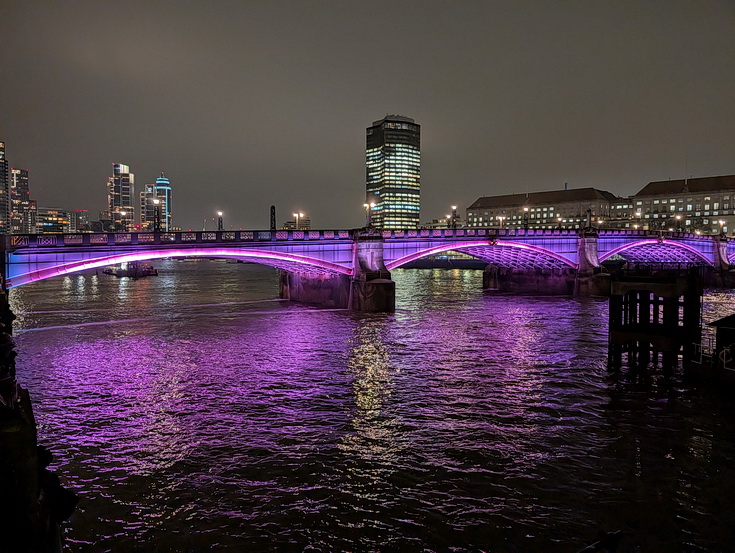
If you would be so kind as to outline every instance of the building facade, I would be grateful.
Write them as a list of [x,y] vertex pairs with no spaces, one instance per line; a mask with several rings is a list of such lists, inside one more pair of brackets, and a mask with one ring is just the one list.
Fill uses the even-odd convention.
[[9,214],[10,232],[14,234],[27,234],[35,232],[35,228],[31,226],[31,218],[29,213],[30,207],[29,174],[28,169],[10,168],[11,175],[9,191]]
[[309,217],[305,215],[302,215],[297,218],[292,219],[284,222],[281,228],[283,230],[311,230],[311,221]]
[[631,197],[619,197],[609,192],[588,188],[485,197],[480,198],[467,208],[467,226],[488,228],[577,229],[585,227],[677,231],[693,233],[735,235],[735,175],[651,182]]
[[135,222],[134,199],[134,176],[130,171],[129,166],[123,164],[115,163],[113,166],[113,175],[108,178],[107,188],[108,190],[108,206],[109,216],[112,222],[113,230],[120,230],[127,231],[134,228]]
[[610,218],[612,204],[618,199],[614,194],[592,188],[577,189],[505,195],[480,198],[467,208],[466,217],[466,227],[505,228],[535,228],[543,229],[566,228],[583,228],[590,224],[599,225]]
[[84,209],[77,209],[69,212],[69,232],[91,232],[90,218],[88,210]]
[[154,184],[145,184],[140,196],[141,228],[149,230],[154,230],[158,222],[158,230],[166,232],[173,229],[171,210],[172,189],[169,180],[162,171]]
[[10,216],[9,201],[10,179],[10,171],[9,164],[6,158],[5,142],[0,141],[0,234],[6,234],[10,232]]
[[42,207],[37,207],[37,234],[56,233],[66,233],[70,232],[70,216],[68,210],[56,208]]
[[645,229],[683,231],[693,233],[735,235],[735,175],[707,177],[651,182],[629,199],[632,205],[635,224]]
[[366,129],[366,205],[371,206],[370,220],[375,227],[387,229],[418,228],[420,221],[420,127],[413,119],[397,115],[389,115],[375,122]]

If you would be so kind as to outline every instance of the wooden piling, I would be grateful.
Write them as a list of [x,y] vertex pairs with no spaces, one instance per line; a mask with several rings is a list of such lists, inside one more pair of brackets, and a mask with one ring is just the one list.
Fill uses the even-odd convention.
[[625,365],[634,370],[659,366],[667,372],[677,368],[680,356],[685,366],[691,362],[695,346],[701,339],[701,309],[703,289],[703,269],[698,266],[663,264],[627,266],[611,275],[611,291],[609,307],[609,339],[608,364],[610,368],[618,369]]

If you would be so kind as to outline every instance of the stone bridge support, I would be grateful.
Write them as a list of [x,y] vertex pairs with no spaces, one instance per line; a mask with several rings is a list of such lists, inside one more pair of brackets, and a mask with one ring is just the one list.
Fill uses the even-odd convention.
[[381,234],[373,229],[364,229],[356,237],[353,249],[353,276],[301,273],[281,272],[279,290],[281,298],[312,304],[327,308],[338,308],[364,312],[395,312],[395,284],[390,277],[390,273],[385,267],[383,255],[383,239]]
[[715,236],[714,249],[714,255],[713,264],[716,271],[723,272],[730,271],[731,267],[728,256],[728,241],[727,237],[723,235]]
[[718,287],[725,287],[732,288],[735,284],[735,273],[731,272],[732,267],[729,261],[728,254],[728,241],[727,237],[721,234],[714,238],[713,261],[713,266],[714,272],[712,282],[708,284]]
[[384,241],[381,233],[369,227],[356,233],[355,238],[353,265],[354,271],[351,283],[349,306],[350,310],[365,312],[395,312],[395,282],[391,281],[391,276],[384,263],[383,248]]
[[590,296],[605,296],[609,295],[610,289],[610,278],[608,274],[600,272],[600,263],[598,253],[598,233],[591,229],[583,229],[579,234],[577,251],[578,267],[574,288],[574,295],[583,297]]

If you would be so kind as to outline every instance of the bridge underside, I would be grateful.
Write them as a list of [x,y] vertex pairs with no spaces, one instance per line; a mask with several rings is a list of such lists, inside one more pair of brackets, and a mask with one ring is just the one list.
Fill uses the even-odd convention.
[[636,263],[669,263],[692,264],[713,264],[712,260],[708,259],[703,253],[685,244],[668,241],[650,240],[645,240],[630,244],[626,244],[600,255],[600,262],[618,259]]
[[[29,260],[29,256],[23,256],[22,262],[14,263],[12,255],[8,267],[7,289],[37,281],[81,271],[125,263],[166,258],[188,257],[227,258],[244,260],[295,273],[304,273],[325,276],[350,275],[351,269],[335,263],[288,253],[280,252],[231,248],[191,248],[172,250],[168,249],[142,251],[103,256],[90,256],[85,252],[58,254],[51,260],[41,258]],[[18,267],[28,268],[33,267],[31,271],[23,273],[16,273]]]
[[479,242],[447,244],[414,252],[386,263],[389,270],[400,267],[417,259],[439,254],[448,251],[457,251],[485,261],[489,264],[504,268],[519,270],[542,269],[576,269],[576,263],[562,255],[534,245],[512,242],[499,242],[483,241]]

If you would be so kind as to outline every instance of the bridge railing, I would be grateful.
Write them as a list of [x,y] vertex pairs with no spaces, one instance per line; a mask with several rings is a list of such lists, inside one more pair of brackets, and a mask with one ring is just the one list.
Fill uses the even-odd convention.
[[25,247],[46,248],[78,246],[106,246],[184,244],[199,244],[288,241],[297,241],[352,240],[354,231],[346,230],[295,230],[239,231],[183,231],[179,232],[97,233],[53,234],[7,235],[3,237],[6,242],[6,248],[11,250]]
[[477,238],[525,236],[561,236],[578,235],[577,229],[505,229],[481,228],[468,228],[466,229],[419,229],[397,230],[386,230],[382,231],[383,238],[390,239],[409,239],[438,238],[442,237],[449,238]]

